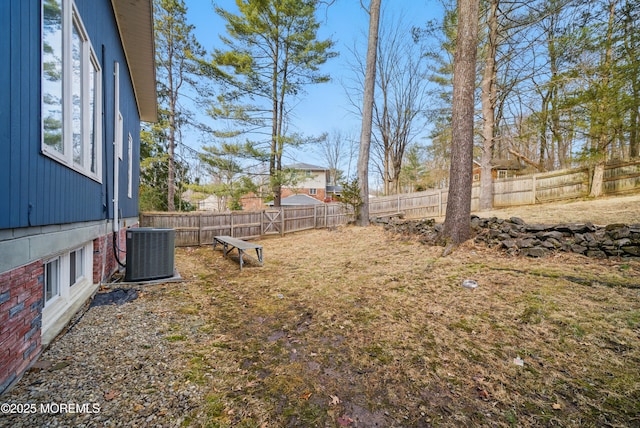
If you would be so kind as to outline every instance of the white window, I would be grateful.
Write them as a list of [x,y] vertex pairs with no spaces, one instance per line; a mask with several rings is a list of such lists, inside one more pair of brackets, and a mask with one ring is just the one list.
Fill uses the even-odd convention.
[[83,245],[52,257],[44,261],[43,265],[44,269],[44,306],[42,310],[42,335],[43,343],[48,343],[60,332],[59,327],[67,322],[80,304],[86,300],[97,288],[98,284],[93,284],[93,242],[89,241]]
[[72,286],[78,283],[84,276],[84,248],[80,248],[69,253],[69,286]]
[[317,193],[317,189],[313,188],[310,188],[309,191],[309,195],[316,195]]
[[73,0],[42,0],[42,152],[62,163],[96,180],[101,182],[101,137],[102,75],[101,68]]
[[61,254],[45,262],[44,283],[44,288],[45,306],[53,302],[59,297],[66,299],[80,283],[88,283],[91,278],[86,277],[87,273],[92,272],[92,243],[88,243],[80,248]]
[[497,173],[497,178],[499,179],[503,179],[508,178],[508,171],[506,170],[498,170]]
[[45,305],[54,300],[60,295],[60,271],[59,267],[60,263],[60,258],[57,258],[50,260],[45,264],[44,281],[44,291]]

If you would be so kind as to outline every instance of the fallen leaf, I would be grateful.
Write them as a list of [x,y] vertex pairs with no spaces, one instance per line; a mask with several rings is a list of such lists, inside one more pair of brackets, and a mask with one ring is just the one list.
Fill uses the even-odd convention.
[[331,401],[330,405],[336,405],[340,403],[340,401],[339,397],[334,395],[330,395]]
[[561,404],[557,403],[554,403],[552,406],[553,409],[556,410],[560,410],[562,408]]
[[309,400],[312,394],[313,393],[308,391],[300,395],[300,398],[304,400]]

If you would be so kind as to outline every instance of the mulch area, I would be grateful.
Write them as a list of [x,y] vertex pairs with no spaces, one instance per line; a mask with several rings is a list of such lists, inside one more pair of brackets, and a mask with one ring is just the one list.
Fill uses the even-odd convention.
[[[76,427],[158,426],[179,426],[198,410],[204,387],[184,377],[185,358],[189,348],[184,342],[201,340],[202,333],[196,330],[184,337],[172,337],[172,330],[185,323],[197,326],[197,316],[176,311],[174,305],[180,302],[178,290],[183,284],[172,283],[164,285],[136,286],[138,298],[121,300],[111,304],[94,305],[76,317],[66,332],[51,344],[33,368],[29,370],[16,387],[0,398],[0,402],[14,405],[13,411],[25,410],[22,414],[0,414],[0,426],[17,427],[71,426]],[[115,290],[105,290],[97,296],[98,301],[110,291],[122,296],[131,293],[117,284]]]

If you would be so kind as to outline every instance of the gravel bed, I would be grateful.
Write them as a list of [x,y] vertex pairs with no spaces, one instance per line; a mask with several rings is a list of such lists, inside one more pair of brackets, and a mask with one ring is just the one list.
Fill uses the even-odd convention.
[[[76,316],[65,334],[58,337],[40,357],[38,361],[11,390],[0,398],[0,403],[4,405],[0,420],[0,427],[63,427],[178,426],[196,417],[204,387],[188,380],[188,343],[199,340],[198,317],[180,311],[180,283],[139,287],[138,298],[126,303],[91,307]],[[165,307],[168,301],[177,303],[171,308]]]

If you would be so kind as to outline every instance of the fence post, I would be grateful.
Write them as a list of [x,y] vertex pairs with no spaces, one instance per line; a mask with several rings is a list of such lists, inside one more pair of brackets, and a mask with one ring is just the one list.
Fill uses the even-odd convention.
[[230,213],[230,235],[233,237],[235,237],[234,232],[234,214],[232,210]]
[[262,209],[264,210],[261,210],[260,221],[260,235],[263,236],[264,234],[264,225],[266,214],[266,210]]
[[326,229],[328,226],[328,217],[329,205],[325,205],[324,210],[324,225]]
[[318,228],[317,221],[317,213],[318,207],[316,204],[314,207],[314,229],[316,229]]
[[284,236],[285,234],[285,220],[284,215],[285,217],[285,211],[284,207],[281,206],[280,208],[281,226],[281,236]]
[[441,188],[438,193],[438,217],[442,217],[442,194],[443,190]]

